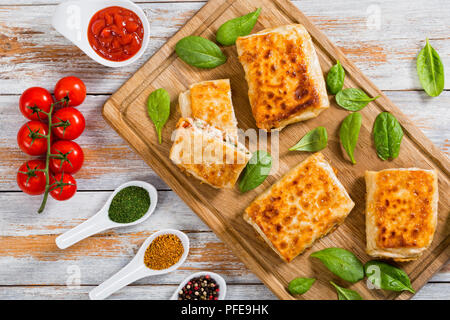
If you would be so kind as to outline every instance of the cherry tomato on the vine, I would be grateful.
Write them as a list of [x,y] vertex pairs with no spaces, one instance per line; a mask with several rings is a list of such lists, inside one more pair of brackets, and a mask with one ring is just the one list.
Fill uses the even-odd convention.
[[57,83],[54,90],[54,94],[57,101],[63,99],[67,99],[69,102],[65,105],[73,107],[80,105],[84,100],[86,96],[86,87],[82,80],[74,76],[71,76],[60,79]]
[[77,186],[76,181],[70,174],[66,173],[59,173],[50,177],[50,195],[55,199],[61,201],[67,200],[71,198],[75,194],[77,190]]
[[48,113],[53,102],[53,99],[49,91],[43,88],[39,87],[31,87],[24,91],[21,96],[19,100],[19,104],[20,110],[25,117],[31,120],[44,120],[48,118],[47,115],[37,110],[38,109]]
[[52,119],[52,133],[57,137],[61,139],[69,140],[73,140],[77,138],[81,135],[85,128],[85,119],[81,112],[76,109],[72,107],[66,107],[58,110],[53,114]]
[[18,144],[22,151],[30,155],[34,156],[44,154],[47,150],[47,139],[41,135],[48,135],[48,125],[41,122],[32,120],[28,122],[22,126],[18,132],[17,136],[17,140]]
[[69,173],[73,174],[80,170],[84,161],[84,154],[81,148],[77,143],[73,141],[63,140],[59,140],[54,143],[51,147],[50,151],[51,155],[50,162],[50,168],[53,173],[58,173],[62,172]]
[[39,195],[44,193],[46,184],[46,177],[44,171],[38,171],[38,169],[43,170],[45,169],[45,162],[41,160],[29,160],[22,164],[18,171],[17,176],[17,183],[20,189],[24,192],[30,195]]

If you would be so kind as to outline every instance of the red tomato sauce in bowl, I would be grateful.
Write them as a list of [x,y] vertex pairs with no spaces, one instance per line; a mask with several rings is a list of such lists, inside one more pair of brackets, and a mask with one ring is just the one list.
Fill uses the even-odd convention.
[[94,14],[91,19],[88,28],[88,39],[91,46],[96,53],[105,59],[112,61],[124,61],[134,56],[139,51],[142,46],[144,32],[144,28],[141,20],[133,11],[117,6],[111,6],[103,9]]

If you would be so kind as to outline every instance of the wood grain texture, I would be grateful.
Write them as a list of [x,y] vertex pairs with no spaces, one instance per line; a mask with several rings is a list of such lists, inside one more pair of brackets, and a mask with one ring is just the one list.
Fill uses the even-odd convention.
[[[317,1],[313,0],[293,1],[347,56],[382,90],[416,90],[421,88],[414,67],[416,54],[424,44],[425,37],[429,37],[432,44],[440,54],[445,65],[450,65],[450,43],[447,31],[450,26],[450,8],[441,0],[419,1],[413,6],[409,0],[371,2],[338,0]],[[24,87],[34,86],[38,83],[50,89],[62,74],[72,74],[84,77],[90,93],[112,93],[137,70],[140,64],[144,62],[198,10],[203,6],[205,2],[145,2],[140,4],[150,21],[150,44],[143,57],[134,65],[117,70],[108,68],[95,63],[52,28],[48,17],[53,13],[57,0],[43,1],[43,5],[36,5],[34,1],[1,1],[9,6],[0,7],[0,72],[0,83],[3,94],[21,93]],[[367,27],[368,10],[371,5],[377,5],[380,11],[380,30]],[[28,5],[13,5],[34,3],[32,11]],[[450,89],[450,82],[446,82],[446,88]],[[424,23],[431,17],[433,22]],[[447,68],[445,77],[450,78]]]
[[[80,190],[111,190],[123,183],[133,179],[143,179],[153,184],[157,189],[168,189],[167,185],[152,171],[146,166],[139,156],[132,152],[119,136],[105,123],[101,116],[101,106],[106,100],[108,96],[88,96],[80,109],[86,120],[86,128],[82,135],[76,141],[83,148],[85,155],[85,161],[82,169],[75,176]],[[0,139],[0,153],[4,156],[0,157],[0,191],[6,191],[19,190],[15,178],[19,167],[26,160],[34,158],[23,153],[18,147],[16,137],[18,130],[27,120],[21,114],[18,107],[19,95],[0,96],[0,114],[3,119],[0,124],[3,133]]]
[[[346,86],[363,88],[370,96],[381,95],[379,99],[372,103],[361,112],[365,120],[360,135],[361,152],[358,164],[352,167],[342,156],[338,140],[333,135],[324,154],[341,173],[339,177],[356,203],[354,211],[336,232],[317,243],[312,250],[317,250],[331,246],[340,246],[351,249],[365,262],[369,259],[361,245],[364,241],[363,224],[364,185],[361,178],[366,169],[379,170],[388,167],[413,167],[436,168],[439,173],[440,202],[439,209],[440,213],[438,227],[432,249],[418,261],[404,264],[404,268],[411,276],[413,285],[419,288],[438,270],[444,265],[450,256],[447,220],[449,210],[448,195],[450,165],[447,158],[387,99],[326,37],[289,1],[216,1],[209,2],[132,77],[105,104],[103,111],[105,118],[166,182],[214,231],[279,298],[294,299],[286,290],[287,283],[302,270],[302,275],[313,276],[324,273],[323,267],[308,260],[307,254],[300,256],[290,264],[283,262],[264,244],[256,239],[256,234],[242,219],[242,212],[260,190],[266,188],[285,172],[306,156],[295,154],[286,154],[284,150],[296,142],[298,137],[318,125],[325,125],[331,133],[336,133],[341,119],[345,118],[346,112],[335,105],[322,116],[304,123],[291,126],[281,132],[279,147],[281,151],[280,168],[257,190],[241,195],[236,189],[229,191],[224,190],[211,192],[210,188],[186,177],[168,159],[171,131],[179,116],[174,107],[165,131],[162,145],[157,145],[153,125],[146,115],[145,102],[149,93],[158,87],[165,87],[175,102],[179,93],[187,88],[190,83],[209,79],[230,78],[238,121],[243,129],[254,128],[246,91],[238,88],[247,88],[233,47],[224,48],[228,58],[227,64],[212,70],[198,70],[183,63],[173,52],[174,44],[184,36],[193,34],[211,38],[222,23],[230,18],[244,14],[261,5],[265,8],[258,21],[254,31],[289,23],[302,23],[311,34],[323,70],[327,70],[338,58],[347,71]],[[401,156],[390,162],[383,162],[377,158],[371,144],[371,125],[380,111],[390,111],[399,119],[405,130]],[[332,291],[327,284],[327,276],[318,279],[318,284],[301,298],[331,298]],[[371,292],[360,282],[351,286],[376,299],[411,298],[409,294]]]

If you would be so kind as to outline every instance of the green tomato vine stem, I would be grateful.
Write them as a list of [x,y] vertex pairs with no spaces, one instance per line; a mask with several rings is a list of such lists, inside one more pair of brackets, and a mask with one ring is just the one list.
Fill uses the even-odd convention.
[[49,165],[50,159],[52,155],[50,151],[51,147],[51,143],[52,121],[52,113],[55,106],[66,101],[66,97],[50,105],[50,109],[47,113],[41,110],[37,110],[48,116],[48,133],[44,137],[47,141],[46,163],[44,171],[42,170],[45,174],[46,179],[46,183],[44,195],[40,208],[38,209],[38,213],[42,213],[44,211],[48,198],[49,192],[51,191]]

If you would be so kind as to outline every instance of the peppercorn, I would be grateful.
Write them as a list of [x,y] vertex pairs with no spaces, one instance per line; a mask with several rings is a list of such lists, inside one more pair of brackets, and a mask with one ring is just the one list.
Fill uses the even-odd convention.
[[192,279],[179,291],[178,296],[178,300],[218,300],[219,290],[219,286],[214,279],[213,279],[208,275],[197,277]]

